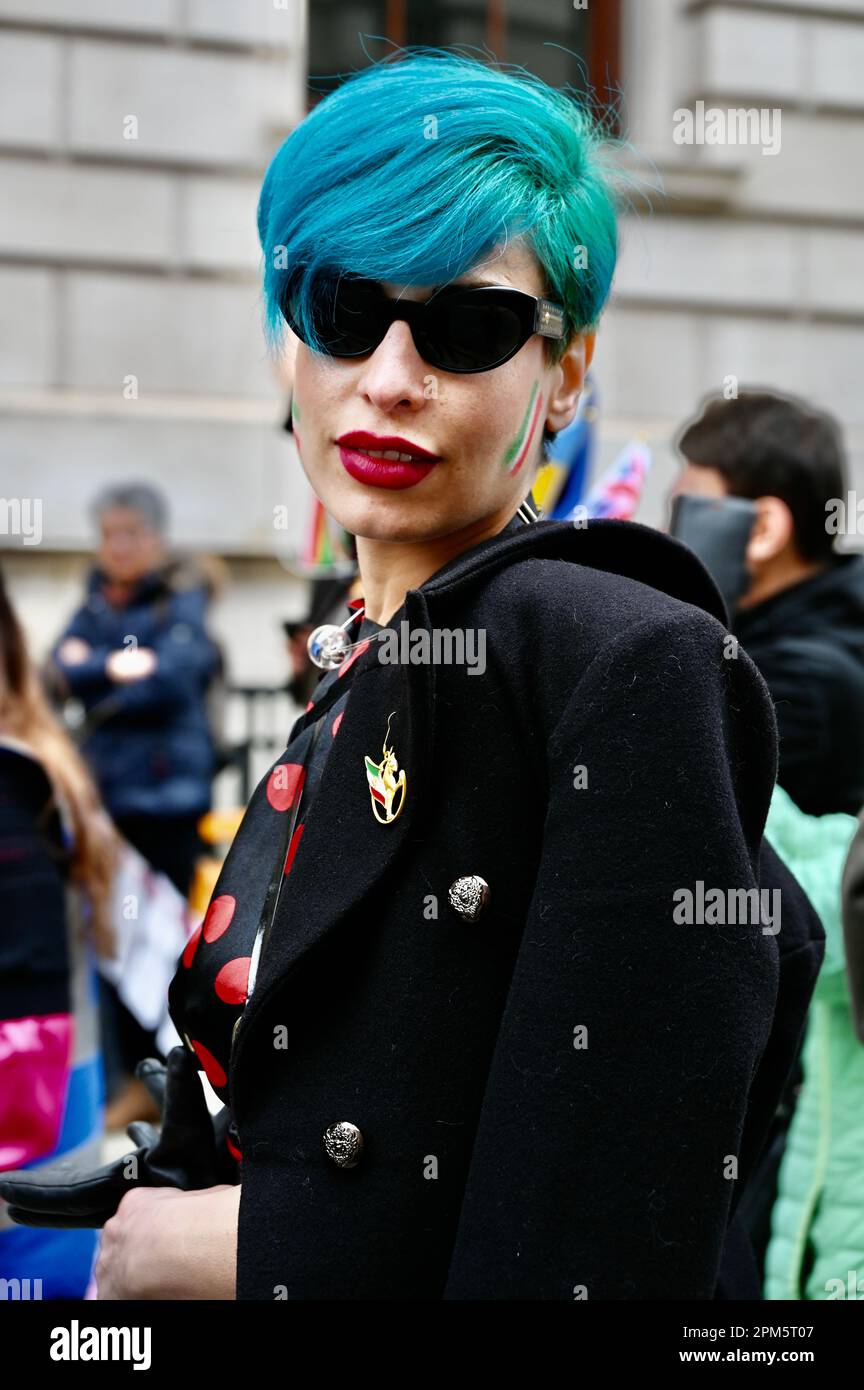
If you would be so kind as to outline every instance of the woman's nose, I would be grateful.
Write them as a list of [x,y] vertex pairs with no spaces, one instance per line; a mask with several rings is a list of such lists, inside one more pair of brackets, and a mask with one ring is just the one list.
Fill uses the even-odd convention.
[[395,320],[390,326],[384,338],[368,359],[362,371],[360,387],[374,403],[384,410],[405,401],[415,407],[429,397],[428,385],[433,372],[418,354],[409,326],[404,320]]

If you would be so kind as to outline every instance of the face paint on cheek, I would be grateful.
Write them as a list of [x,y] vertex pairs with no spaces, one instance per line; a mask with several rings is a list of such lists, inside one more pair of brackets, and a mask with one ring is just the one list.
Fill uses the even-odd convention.
[[502,466],[511,477],[517,474],[526,459],[542,410],[543,401],[540,392],[539,380],[535,380],[531,395],[518,433],[508,446],[502,459]]
[[293,438],[299,455],[301,450],[301,442],[296,427],[297,423],[301,421],[301,414],[300,409],[295,397],[292,397],[291,407],[292,429]]

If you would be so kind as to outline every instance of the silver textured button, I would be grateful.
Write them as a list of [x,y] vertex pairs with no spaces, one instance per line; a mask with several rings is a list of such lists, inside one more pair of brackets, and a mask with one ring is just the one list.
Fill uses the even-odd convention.
[[489,886],[483,878],[477,875],[469,875],[458,878],[448,889],[448,900],[451,907],[460,917],[471,922],[475,921],[488,905],[490,893]]
[[360,1162],[364,1143],[362,1133],[356,1125],[345,1120],[330,1126],[322,1136],[325,1150],[329,1158],[338,1166],[344,1168],[353,1168]]

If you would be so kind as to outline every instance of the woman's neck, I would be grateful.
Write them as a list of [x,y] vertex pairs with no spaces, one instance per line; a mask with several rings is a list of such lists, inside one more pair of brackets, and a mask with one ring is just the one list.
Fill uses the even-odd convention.
[[500,532],[512,517],[515,508],[509,505],[494,514],[458,531],[439,537],[415,542],[398,542],[356,537],[356,548],[366,615],[374,622],[385,625],[402,606],[408,590],[417,588],[458,555]]

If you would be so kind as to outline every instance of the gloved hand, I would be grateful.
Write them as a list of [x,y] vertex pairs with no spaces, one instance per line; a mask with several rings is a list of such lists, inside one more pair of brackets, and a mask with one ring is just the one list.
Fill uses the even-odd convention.
[[8,1216],[24,1226],[63,1228],[101,1228],[115,1213],[123,1197],[133,1187],[173,1186],[186,1191],[239,1181],[239,1167],[226,1144],[231,1116],[227,1106],[214,1118],[210,1116],[198,1073],[197,1058],[183,1045],[171,1049],[165,1063],[150,1058],[139,1063],[135,1072],[164,1111],[161,1132],[148,1123],[136,1122],[128,1126],[127,1134],[139,1148],[94,1171],[82,1171],[74,1159],[64,1159],[37,1169],[0,1173],[0,1195],[8,1202]]

